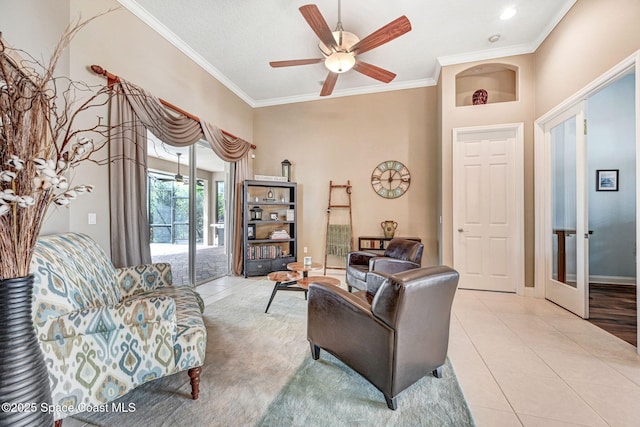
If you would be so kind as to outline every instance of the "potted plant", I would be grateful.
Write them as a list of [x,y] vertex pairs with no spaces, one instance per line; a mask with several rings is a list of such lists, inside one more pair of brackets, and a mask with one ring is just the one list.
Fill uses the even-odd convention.
[[[109,88],[104,86],[94,87],[54,75],[54,71],[61,55],[72,39],[94,17],[68,26],[45,66],[24,52],[10,47],[0,38],[0,326],[0,401],[4,404],[0,419],[0,425],[52,425],[54,414],[42,409],[51,403],[48,374],[33,327],[31,309],[33,277],[28,273],[35,245],[47,211],[53,205],[63,207],[77,197],[92,190],[93,186],[81,184],[75,186],[70,183],[73,169],[88,159],[106,143],[107,126],[100,118],[91,119],[92,125],[77,125],[86,121],[87,112],[94,107],[105,106],[109,98]],[[97,145],[93,139],[103,141]]]

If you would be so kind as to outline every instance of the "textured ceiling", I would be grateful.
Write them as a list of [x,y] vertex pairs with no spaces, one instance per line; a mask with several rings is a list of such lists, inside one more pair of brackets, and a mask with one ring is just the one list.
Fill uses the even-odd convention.
[[[342,0],[342,22],[344,29],[362,38],[402,15],[406,15],[412,24],[412,30],[403,36],[359,56],[362,60],[396,73],[397,77],[389,84],[381,83],[352,70],[340,75],[332,97],[433,85],[437,80],[441,66],[533,52],[577,0]],[[128,9],[178,47],[249,104],[254,107],[317,99],[327,71],[323,63],[283,68],[270,68],[269,61],[320,57],[317,38],[297,8],[312,1],[277,0],[118,0]],[[338,19],[338,0],[316,0],[316,4],[333,31]],[[514,7],[518,13],[510,20],[500,20],[500,14],[508,7]],[[487,39],[494,34],[500,34],[500,41],[491,44]]]

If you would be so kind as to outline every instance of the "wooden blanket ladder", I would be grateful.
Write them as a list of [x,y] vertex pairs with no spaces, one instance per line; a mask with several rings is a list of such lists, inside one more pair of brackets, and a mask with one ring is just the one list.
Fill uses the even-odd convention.
[[324,276],[328,268],[333,269],[344,270],[347,268],[342,265],[328,265],[329,256],[346,260],[346,256],[348,252],[353,250],[352,211],[351,197],[352,191],[352,187],[349,179],[346,185],[342,184],[335,184],[330,180],[327,214],[326,233],[324,263]]

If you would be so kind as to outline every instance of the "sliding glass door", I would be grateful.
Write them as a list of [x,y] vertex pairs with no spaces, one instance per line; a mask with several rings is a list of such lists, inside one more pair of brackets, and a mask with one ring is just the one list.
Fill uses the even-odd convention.
[[202,141],[190,147],[174,147],[167,145],[150,135],[148,150],[148,211],[150,228],[152,261],[157,262],[167,262],[171,264],[175,284],[200,284],[229,273],[229,260],[225,236],[225,222],[227,206],[223,189],[229,175],[229,165],[214,154],[206,141]]

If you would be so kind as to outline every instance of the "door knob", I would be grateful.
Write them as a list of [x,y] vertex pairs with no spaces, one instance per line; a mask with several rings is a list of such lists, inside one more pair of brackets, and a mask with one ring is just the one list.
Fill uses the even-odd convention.
[[464,229],[463,228],[459,228],[458,231],[459,232],[464,232]]

